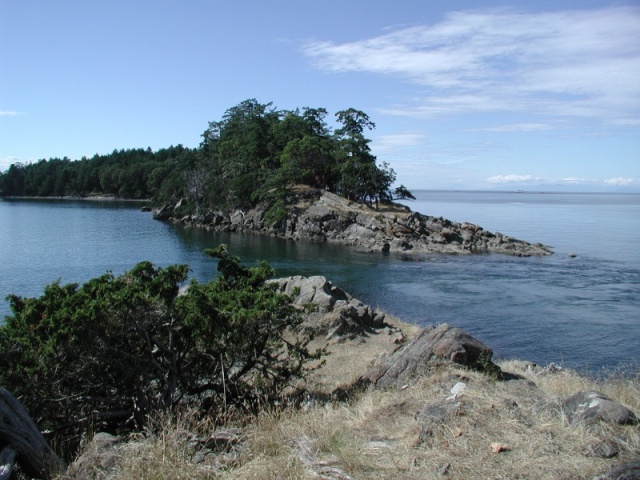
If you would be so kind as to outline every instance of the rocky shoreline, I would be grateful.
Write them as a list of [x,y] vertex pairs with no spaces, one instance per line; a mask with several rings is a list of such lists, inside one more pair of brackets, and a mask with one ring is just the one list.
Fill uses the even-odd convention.
[[306,318],[303,327],[313,330],[328,350],[326,361],[308,379],[303,390],[290,398],[295,404],[272,416],[264,412],[255,421],[213,425],[201,432],[193,424],[162,430],[161,435],[140,435],[127,439],[99,432],[67,472],[66,479],[141,478],[141,473],[160,472],[163,478],[179,478],[178,472],[190,471],[190,478],[281,478],[283,465],[290,465],[287,477],[332,479],[385,478],[589,478],[596,480],[639,479],[637,387],[625,390],[612,383],[595,382],[553,363],[544,367],[525,361],[494,361],[492,348],[459,328],[444,323],[421,328],[401,322],[358,300],[322,276],[272,279],[280,292],[288,294]]
[[381,252],[460,254],[498,253],[516,256],[545,256],[553,253],[550,247],[537,243],[531,243],[513,238],[498,232],[490,232],[477,225],[466,222],[461,223],[412,211],[408,207],[394,203],[381,205],[378,209],[352,202],[332,193],[299,185],[293,189],[287,201],[287,213],[281,221],[270,224],[265,220],[267,208],[262,205],[247,211],[239,210],[231,211],[213,210],[198,214],[179,215],[185,200],[153,209],[153,219],[216,231],[237,232],[252,232],[297,240],[304,239],[315,241],[339,243],[367,252]]

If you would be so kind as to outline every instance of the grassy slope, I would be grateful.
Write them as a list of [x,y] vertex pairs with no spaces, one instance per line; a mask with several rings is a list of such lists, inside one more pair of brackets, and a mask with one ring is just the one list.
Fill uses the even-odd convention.
[[[121,464],[117,478],[161,479],[248,478],[306,478],[403,479],[441,478],[445,469],[449,478],[474,479],[562,479],[589,478],[623,463],[637,459],[640,452],[640,431],[639,427],[570,426],[560,413],[550,407],[581,389],[596,389],[640,412],[640,386],[637,379],[611,377],[601,381],[586,378],[567,370],[544,376],[535,369],[527,369],[527,363],[512,361],[501,364],[503,370],[521,374],[530,381],[497,382],[481,374],[444,364],[435,367],[429,376],[418,380],[399,391],[369,391],[348,403],[316,402],[307,409],[267,409],[242,429],[245,440],[238,452],[210,456],[205,463],[194,465],[191,461],[194,452],[185,445],[185,431],[197,431],[205,435],[220,427],[214,420],[185,414],[178,418],[158,418],[156,434],[136,436],[120,448]],[[332,345],[327,364],[310,379],[309,388],[316,392],[316,398],[358,377],[376,358],[395,348],[391,335],[376,335],[364,341]],[[460,380],[468,384],[461,398],[462,414],[432,428],[434,435],[421,444],[418,440],[420,425],[415,416],[425,405],[449,397],[451,387]],[[616,458],[604,459],[584,456],[585,450],[604,440],[610,441],[621,454]],[[397,322],[409,338],[416,333],[416,327]],[[491,447],[496,442],[507,445],[508,451],[494,453]]]

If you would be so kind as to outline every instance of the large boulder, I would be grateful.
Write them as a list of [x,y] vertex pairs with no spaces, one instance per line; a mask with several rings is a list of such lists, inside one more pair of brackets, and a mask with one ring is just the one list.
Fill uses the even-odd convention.
[[447,361],[462,365],[477,370],[497,375],[501,370],[491,361],[493,353],[490,348],[461,329],[447,324],[442,324],[436,327],[432,326],[426,328],[409,344],[395,352],[366,374],[364,380],[371,383],[377,388],[401,387],[413,378],[426,373],[434,361]]
[[597,391],[580,391],[566,400],[562,405],[562,410],[570,423],[574,424],[582,422],[587,422],[602,421],[606,423],[623,425],[627,424],[637,424],[638,420],[634,413],[626,407],[618,402]]
[[337,301],[348,301],[353,298],[341,289],[335,286],[323,276],[313,276],[309,277],[297,276],[282,278],[271,281],[278,285],[278,290],[282,293],[292,296],[294,305],[303,306],[313,304],[316,311],[322,313],[326,313],[332,311]]
[[374,329],[386,327],[384,313],[367,305],[333,284],[323,276],[304,277],[300,276],[293,276],[270,281],[277,284],[278,291],[292,297],[293,304],[305,312],[306,318],[303,327],[315,334],[326,335],[328,340],[343,341],[361,336]]

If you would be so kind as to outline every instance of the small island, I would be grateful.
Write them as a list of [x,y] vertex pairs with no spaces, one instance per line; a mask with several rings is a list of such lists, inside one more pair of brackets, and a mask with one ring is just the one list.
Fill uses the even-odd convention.
[[403,185],[395,187],[396,175],[393,169],[372,154],[366,132],[375,128],[375,123],[362,111],[350,107],[335,114],[336,127],[329,126],[327,109],[321,108],[283,110],[249,99],[227,110],[219,121],[212,121],[202,135],[203,140],[198,148],[171,147],[154,152],[149,149],[115,150],[110,154],[72,161],[68,158],[44,160],[28,165],[16,164],[0,175],[0,193],[6,197],[46,197],[151,199],[155,218],[194,227],[228,231],[247,231],[297,239],[334,242],[373,252],[469,254],[474,253],[498,253],[519,256],[550,255],[552,249],[538,243],[533,244],[498,233],[484,230],[481,226],[423,215],[393,201],[413,199],[411,192]]
[[216,231],[253,232],[296,240],[325,241],[346,245],[363,252],[402,253],[425,254],[429,253],[448,254],[495,253],[517,256],[543,256],[552,254],[552,249],[539,243],[533,244],[504,235],[487,231],[481,227],[467,222],[461,223],[412,211],[407,207],[390,201],[379,204],[378,208],[352,201],[328,191],[301,185],[290,187],[286,199],[286,212],[278,222],[269,223],[266,219],[269,205],[261,204],[247,210],[236,209],[231,211],[210,210],[200,214],[180,215],[182,203],[164,205],[153,210],[154,218],[192,227],[198,227]]

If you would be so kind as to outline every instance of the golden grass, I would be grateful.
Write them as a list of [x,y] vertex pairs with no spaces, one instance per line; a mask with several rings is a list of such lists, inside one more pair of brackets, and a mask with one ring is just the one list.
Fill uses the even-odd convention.
[[[435,366],[427,377],[418,379],[403,390],[391,391],[370,390],[348,403],[317,402],[308,409],[264,411],[242,429],[245,440],[230,461],[224,459],[207,465],[191,463],[194,451],[187,448],[184,440],[187,431],[205,433],[217,425],[194,422],[193,416],[160,419],[157,433],[135,437],[120,450],[122,461],[117,478],[162,479],[304,479],[308,478],[363,479],[563,479],[590,478],[626,462],[636,460],[640,454],[640,430],[639,426],[570,425],[556,407],[564,399],[580,390],[589,389],[597,390],[621,402],[636,412],[640,412],[640,385],[637,377],[612,376],[601,379],[588,378],[566,369],[554,374],[541,375],[522,362],[501,362],[503,370],[522,375],[526,380],[500,382],[479,373],[446,364]],[[345,374],[343,364],[351,356],[350,380],[384,349],[394,348],[381,337],[370,339],[363,345],[349,344],[332,346],[334,353],[313,383],[315,390],[322,390],[323,383],[333,388]],[[416,416],[426,405],[443,400],[451,394],[450,389],[461,380],[467,386],[458,400],[461,404],[461,413],[441,423],[431,422],[431,433],[419,441],[421,425]],[[607,459],[585,456],[586,449],[606,440],[620,452],[617,458]],[[494,453],[493,444],[502,444],[502,452]]]

